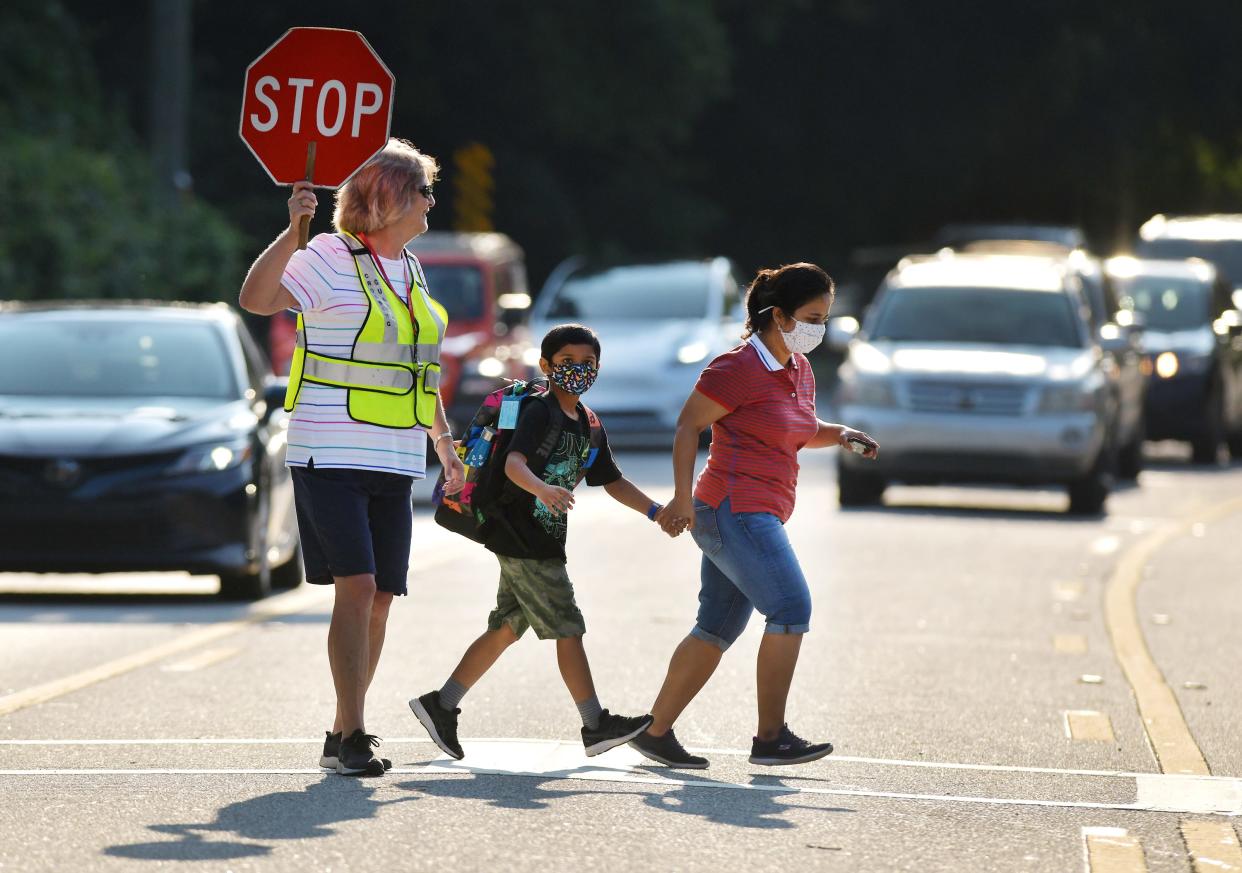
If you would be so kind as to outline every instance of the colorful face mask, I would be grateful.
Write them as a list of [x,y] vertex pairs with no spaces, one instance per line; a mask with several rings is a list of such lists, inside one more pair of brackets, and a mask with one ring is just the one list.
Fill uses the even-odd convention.
[[549,379],[552,384],[573,395],[582,395],[591,388],[598,374],[596,366],[589,361],[581,363],[565,362],[553,366]]

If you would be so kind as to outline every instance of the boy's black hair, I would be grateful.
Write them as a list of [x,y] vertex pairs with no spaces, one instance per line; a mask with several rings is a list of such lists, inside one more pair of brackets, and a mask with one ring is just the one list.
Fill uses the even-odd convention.
[[601,356],[601,348],[598,336],[591,328],[580,324],[561,324],[550,329],[543,339],[541,345],[541,357],[550,362],[555,355],[566,346],[579,344],[590,345],[593,349],[598,361]]

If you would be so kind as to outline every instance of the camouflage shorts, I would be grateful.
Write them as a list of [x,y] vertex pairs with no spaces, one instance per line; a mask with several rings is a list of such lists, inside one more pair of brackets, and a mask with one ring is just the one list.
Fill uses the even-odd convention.
[[532,627],[539,639],[556,639],[580,636],[585,633],[584,619],[574,599],[574,592],[563,561],[559,559],[526,559],[497,555],[501,568],[496,608],[489,615],[488,628],[497,631],[505,623],[520,638],[528,627]]

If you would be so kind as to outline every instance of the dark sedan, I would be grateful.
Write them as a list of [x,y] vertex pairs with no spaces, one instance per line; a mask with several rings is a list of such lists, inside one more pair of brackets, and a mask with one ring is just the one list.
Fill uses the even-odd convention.
[[1147,368],[1154,374],[1147,389],[1147,438],[1190,441],[1194,462],[1215,465],[1223,441],[1234,458],[1242,457],[1242,316],[1233,306],[1233,289],[1213,265],[1203,260],[1154,260],[1121,257],[1109,259],[1107,267],[1120,296],[1145,322],[1143,341]]
[[237,315],[224,305],[107,304],[0,304],[0,570],[46,572],[181,571],[219,575],[223,598],[256,599],[276,588],[298,586],[302,574],[289,474],[285,466],[286,418],[281,406],[283,391]]

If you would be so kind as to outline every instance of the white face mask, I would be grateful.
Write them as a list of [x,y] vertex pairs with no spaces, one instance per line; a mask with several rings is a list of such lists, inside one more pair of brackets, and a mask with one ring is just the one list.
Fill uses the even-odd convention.
[[782,338],[789,352],[807,354],[818,346],[823,340],[826,330],[826,324],[812,324],[795,320],[794,329],[790,333],[780,329]]

